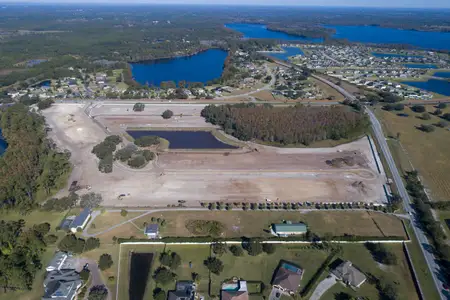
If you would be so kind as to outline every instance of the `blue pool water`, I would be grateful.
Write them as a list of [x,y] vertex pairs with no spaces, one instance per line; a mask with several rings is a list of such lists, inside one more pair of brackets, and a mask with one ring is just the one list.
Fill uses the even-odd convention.
[[267,26],[259,24],[237,23],[232,23],[230,24],[225,24],[225,27],[239,32],[243,34],[245,39],[246,38],[273,39],[289,41],[301,41],[316,42],[320,42],[324,40],[318,38],[308,38],[275,31],[269,30],[268,31]]
[[354,42],[373,43],[398,44],[407,44],[423,48],[447,50],[450,50],[450,32],[429,32],[409,30],[404,30],[391,28],[387,28],[375,26],[355,26],[333,25],[327,25],[328,28],[334,28],[336,31],[332,38],[347,39]]
[[407,55],[403,54],[387,53],[383,53],[371,52],[372,56],[383,58],[384,57],[396,57],[413,58],[423,58],[423,56],[417,55]]
[[402,82],[402,83],[419,88],[425,90],[447,96],[450,96],[450,82],[444,80],[434,79],[430,79],[427,81],[420,81]]
[[439,68],[435,65],[431,64],[414,64],[410,63],[412,64],[405,64],[403,65],[409,68],[428,69],[435,69]]
[[283,47],[284,53],[269,53],[270,56],[281,60],[289,60],[287,59],[291,56],[300,55],[304,55],[303,51],[300,48],[296,47]]
[[6,149],[7,148],[7,144],[5,140],[3,138],[1,128],[0,131],[0,155],[2,155]]
[[450,72],[435,72],[433,76],[445,78],[450,78]]
[[164,59],[135,63],[131,63],[132,75],[137,82],[144,85],[148,83],[149,85],[160,86],[161,82],[166,81],[173,81],[177,82],[181,81],[192,82],[199,82],[206,83],[211,80],[222,77],[221,76],[223,69],[224,62],[227,56],[227,52],[219,49],[211,49],[192,56]]
[[151,130],[147,131],[131,131],[126,132],[135,139],[139,138],[139,137],[152,135],[161,137],[169,141],[169,148],[172,149],[237,149],[237,147],[224,143],[220,141],[213,136],[211,132],[205,131],[155,131]]

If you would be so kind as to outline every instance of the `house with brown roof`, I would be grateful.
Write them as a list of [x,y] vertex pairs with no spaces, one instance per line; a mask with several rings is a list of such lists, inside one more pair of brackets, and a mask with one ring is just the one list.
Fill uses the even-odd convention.
[[345,284],[355,289],[355,288],[359,288],[366,280],[367,279],[366,275],[357,268],[349,261],[344,261],[338,266],[330,272],[333,274],[340,280]]
[[243,280],[238,280],[234,279],[234,280],[224,282],[222,285],[221,294],[221,300],[248,300],[249,296],[247,288],[247,282]]
[[298,290],[304,271],[299,267],[289,262],[281,261],[272,280],[272,285],[282,291],[286,293],[293,294]]

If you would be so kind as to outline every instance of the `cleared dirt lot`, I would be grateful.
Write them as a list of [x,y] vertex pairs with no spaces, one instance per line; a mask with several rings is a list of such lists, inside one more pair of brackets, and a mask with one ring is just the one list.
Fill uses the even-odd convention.
[[[384,202],[382,186],[384,179],[377,172],[367,139],[362,140],[332,148],[311,149],[307,148],[287,148],[283,149],[258,145],[249,143],[250,148],[257,149],[251,152],[226,154],[218,152],[214,153],[173,153],[169,152],[161,154],[153,165],[141,170],[133,170],[116,163],[112,174],[102,174],[97,169],[97,160],[91,152],[93,146],[103,140],[106,134],[101,127],[85,114],[83,106],[79,104],[57,104],[43,112],[51,129],[50,135],[61,147],[69,149],[72,153],[72,161],[75,167],[71,180],[78,180],[81,184],[92,185],[92,191],[102,193],[106,206],[165,206],[169,204],[177,204],[179,200],[185,200],[187,205],[198,205],[200,201],[264,201],[268,198],[274,201],[310,201],[333,202],[351,201]],[[119,104],[91,109],[91,116],[94,110],[103,112],[96,120],[102,122],[104,118],[125,118],[120,114],[133,107],[131,103],[123,106]],[[325,161],[350,155],[355,160],[356,165],[337,168],[327,165]],[[201,110],[197,105],[178,105],[173,107],[175,114],[193,115]],[[154,109],[155,115],[147,118],[156,117],[166,109],[166,105],[155,105]],[[152,123],[141,114],[139,122]],[[121,201],[116,198],[121,194],[131,194]],[[193,121],[204,122],[198,114]],[[121,126],[116,126],[115,130],[120,130]]]

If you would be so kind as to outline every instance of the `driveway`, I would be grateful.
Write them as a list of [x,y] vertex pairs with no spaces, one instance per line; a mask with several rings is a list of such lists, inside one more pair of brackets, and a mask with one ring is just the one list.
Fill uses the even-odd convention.
[[83,258],[81,257],[77,259],[75,266],[76,270],[79,272],[83,269],[86,264],[89,264],[88,268],[90,272],[91,278],[91,282],[90,286],[88,286],[87,292],[84,299],[87,299],[90,290],[93,286],[100,285],[104,285],[108,290],[108,296],[106,300],[111,300],[111,294],[109,290],[104,282],[103,278],[97,264],[97,262],[91,259]]
[[312,300],[319,300],[323,295],[329,289],[336,284],[337,280],[336,276],[332,274],[330,274],[330,275],[319,283],[313,293],[309,299]]

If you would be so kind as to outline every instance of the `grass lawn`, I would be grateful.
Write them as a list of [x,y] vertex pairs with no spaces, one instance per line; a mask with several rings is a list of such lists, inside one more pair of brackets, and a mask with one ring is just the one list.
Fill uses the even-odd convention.
[[166,220],[166,225],[160,229],[162,236],[194,236],[187,229],[185,225],[188,220],[213,220],[221,222],[224,226],[222,237],[267,237],[271,235],[267,230],[271,224],[289,220],[293,222],[305,222],[309,227],[312,232],[321,235],[328,233],[332,235],[341,235],[348,234],[364,236],[405,236],[404,230],[400,220],[396,217],[382,213],[362,211],[311,211],[307,212],[303,211],[299,212],[271,211],[245,211],[238,210],[234,211],[170,211],[152,214],[147,215],[134,221],[136,225],[143,228],[143,222],[152,223],[152,218],[160,218]]
[[70,213],[69,211],[63,212],[48,212],[35,210],[30,213],[23,215],[16,211],[11,211],[0,213],[0,219],[6,221],[16,221],[21,219],[25,220],[25,224],[27,227],[31,227],[36,224],[47,222],[51,225],[51,232],[58,226],[59,226],[65,215]]
[[439,299],[439,295],[437,291],[432,278],[427,264],[422,252],[419,244],[411,228],[408,223],[406,227],[411,238],[411,242],[407,244],[411,259],[417,274],[418,280],[425,298],[426,299]]
[[[388,112],[378,108],[374,111],[379,118],[383,125],[386,135],[396,137],[400,132],[400,143],[393,140],[389,141],[390,146],[398,165],[404,170],[410,169],[408,158],[412,162],[413,166],[417,169],[427,188],[430,192],[433,200],[446,200],[450,199],[450,170],[448,167],[450,164],[450,133],[447,129],[436,127],[434,132],[428,133],[422,132],[414,127],[424,124],[433,124],[438,122],[441,118],[431,115],[431,120],[423,120],[419,118],[422,114],[413,112],[406,106],[403,112],[409,115],[408,117],[397,116],[395,112]],[[426,106],[428,112],[433,112],[435,108],[432,105]],[[445,108],[443,112],[450,112],[450,108]],[[432,159],[429,158],[432,154]]]
[[[349,260],[362,271],[367,274],[369,273],[383,281],[393,283],[396,287],[398,291],[398,299],[404,299],[413,300],[418,298],[404,253],[401,245],[385,245],[392,252],[396,254],[398,260],[397,265],[390,266],[380,265],[372,259],[370,252],[362,245],[345,245],[343,248],[343,254],[339,257],[344,260]],[[321,299],[327,300],[331,299],[335,299],[336,294],[343,292],[355,296],[367,297],[364,299],[379,299],[377,288],[374,285],[366,281],[356,292],[349,288],[348,288],[339,283],[335,285],[329,290],[324,295]]]
[[105,212],[100,216],[96,218],[91,226],[88,231],[91,234],[95,233],[100,232],[116,224],[133,218],[143,214],[145,211],[141,212],[128,212],[128,213],[124,218],[120,213],[112,212],[114,213],[109,212]]
[[[158,258],[160,253],[167,251],[172,251],[178,253],[182,260],[182,265],[174,271],[177,276],[177,280],[191,280],[192,273],[200,274],[200,281],[198,287],[199,293],[207,299],[214,298],[220,294],[220,287],[222,282],[233,277],[238,277],[248,281],[256,281],[263,282],[266,287],[263,293],[266,297],[270,292],[270,284],[274,271],[281,260],[289,261],[298,265],[304,269],[304,274],[299,288],[304,287],[328,256],[328,251],[305,249],[297,245],[278,245],[273,255],[263,254],[256,256],[250,256],[246,253],[241,257],[234,257],[229,252],[219,257],[224,265],[224,271],[219,275],[211,274],[211,281],[209,285],[209,272],[202,263],[210,254],[210,247],[205,245],[122,245],[119,290],[119,299],[128,299],[129,273],[130,252],[155,253],[150,275],[160,266]],[[364,246],[356,245],[343,245],[343,253],[337,256],[342,259],[349,259],[365,273],[370,273],[380,279],[394,283],[398,290],[399,298],[411,300],[418,299],[401,245],[386,245],[389,249],[397,255],[398,261],[397,265],[391,266],[378,265]],[[367,282],[356,292],[337,283],[322,299],[334,299],[334,294],[342,291],[355,296],[363,296],[369,299],[378,299],[378,291],[373,284]],[[157,287],[161,288],[167,292],[175,287],[175,282],[164,286],[157,286],[151,277],[149,278],[144,299],[151,299],[152,291]],[[261,298],[255,295],[252,299]]]

